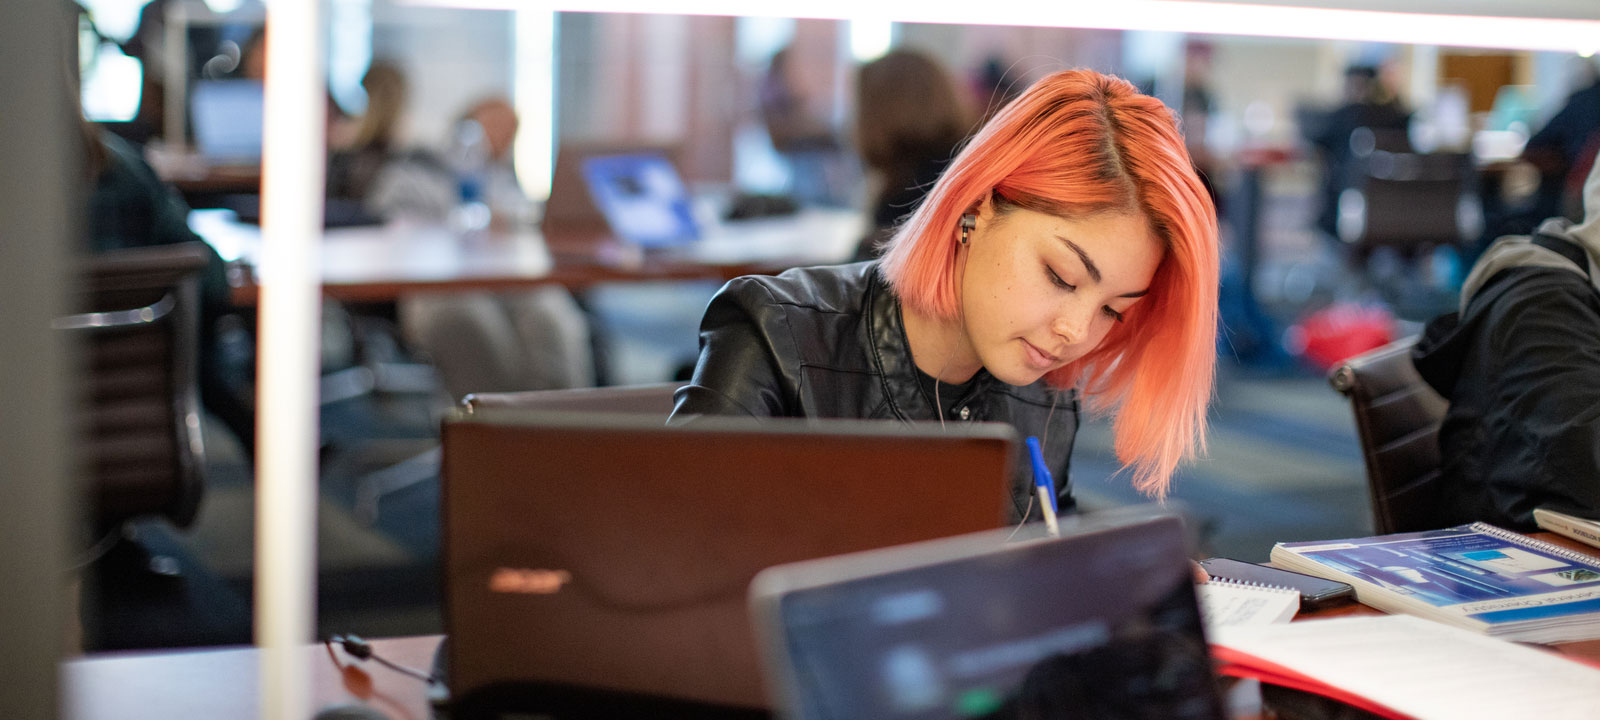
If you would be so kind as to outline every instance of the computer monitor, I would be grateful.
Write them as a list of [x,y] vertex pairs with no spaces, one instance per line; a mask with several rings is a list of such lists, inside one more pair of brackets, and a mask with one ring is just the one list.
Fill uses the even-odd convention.
[[1053,718],[1216,720],[1224,717],[1196,602],[1184,528],[1176,516],[1139,508],[1068,519],[1059,538],[1045,538],[1031,525],[1029,539],[1008,541],[1009,531],[995,531],[771,568],[757,576],[751,587],[752,616],[763,646],[778,709],[793,720],[910,720]]
[[576,707],[562,718],[660,711],[662,706],[687,707],[691,717],[742,717],[763,713],[768,700],[745,601],[749,581],[766,566],[995,528],[1004,523],[1015,437],[1008,425],[964,424],[947,429],[865,421],[740,420],[708,417],[670,428],[659,417],[553,413],[481,406],[447,419],[443,427],[442,498],[445,652],[453,715],[505,710],[540,712]]

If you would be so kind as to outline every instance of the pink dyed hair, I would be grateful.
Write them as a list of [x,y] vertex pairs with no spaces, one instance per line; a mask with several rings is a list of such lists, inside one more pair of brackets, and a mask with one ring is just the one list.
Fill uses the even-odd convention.
[[952,320],[960,313],[956,287],[958,221],[992,191],[1001,212],[1007,204],[1067,218],[1105,212],[1141,211],[1166,250],[1146,298],[1131,308],[1095,350],[1044,378],[1054,388],[1081,385],[1091,410],[1114,410],[1114,448],[1120,460],[1134,470],[1133,486],[1152,496],[1165,496],[1176,464],[1205,450],[1204,432],[1214,373],[1219,268],[1216,212],[1188,154],[1174,114],[1157,99],[1141,94],[1126,80],[1082,69],[1057,72],[1040,80],[996,114],[959,153],[925,199],[889,241],[880,269],[905,304],[924,314]]

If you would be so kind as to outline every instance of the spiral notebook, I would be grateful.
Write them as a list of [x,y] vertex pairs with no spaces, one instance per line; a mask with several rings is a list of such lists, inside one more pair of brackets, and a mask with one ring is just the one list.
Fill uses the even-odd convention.
[[1536,642],[1565,642],[1600,638],[1600,559],[1481,522],[1439,530],[1329,541],[1278,543],[1270,555],[1272,563],[1282,568],[1352,584],[1360,602],[1385,611],[1411,614],[1509,640]]
[[1217,577],[1213,577],[1196,588],[1204,626],[1209,633],[1221,627],[1263,625],[1290,622],[1300,607],[1300,594],[1296,589]]

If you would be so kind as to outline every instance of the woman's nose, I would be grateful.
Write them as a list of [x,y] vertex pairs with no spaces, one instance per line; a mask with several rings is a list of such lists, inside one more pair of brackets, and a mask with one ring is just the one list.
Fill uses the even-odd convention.
[[1089,313],[1082,308],[1075,305],[1069,305],[1058,314],[1054,323],[1053,330],[1069,344],[1076,344],[1084,340],[1087,334],[1089,323],[1088,319]]

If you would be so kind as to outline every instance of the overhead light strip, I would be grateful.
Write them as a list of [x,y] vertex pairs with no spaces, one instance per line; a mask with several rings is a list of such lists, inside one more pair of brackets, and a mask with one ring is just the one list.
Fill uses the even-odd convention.
[[[1509,17],[1358,10],[1182,0],[1136,0],[1018,4],[929,3],[924,0],[887,0],[873,4],[872,17],[900,22],[1161,31],[1207,34],[1297,38],[1590,53],[1600,50],[1600,20]],[[860,0],[813,0],[791,3],[765,3],[754,13],[748,0],[567,0],[535,4],[518,0],[395,0],[400,4],[458,8],[522,10],[534,7],[556,11],[743,16],[754,15],[849,20],[862,14]]]

